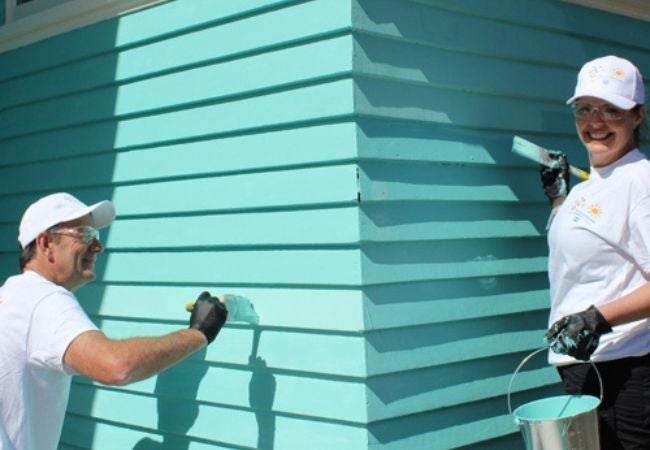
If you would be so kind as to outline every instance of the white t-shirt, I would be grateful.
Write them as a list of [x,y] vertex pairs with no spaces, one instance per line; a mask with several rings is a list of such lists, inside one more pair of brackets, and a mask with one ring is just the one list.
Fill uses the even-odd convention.
[[[615,300],[639,287],[650,280],[650,163],[640,151],[633,150],[611,165],[603,168],[591,168],[590,179],[575,186],[557,211],[549,229],[549,271],[551,302],[550,325],[565,315],[584,310],[593,304],[597,307]],[[590,359],[594,361],[606,361],[625,357],[645,355],[650,352],[650,320],[646,319],[613,327],[613,332],[601,336],[599,346]],[[572,358],[549,351],[549,360],[552,364],[561,365],[577,362]]]
[[0,450],[56,450],[59,441],[69,394],[72,370],[63,363],[64,353],[73,339],[83,332],[97,329],[83,311],[74,295],[66,289],[51,282],[35,272],[29,271],[22,274],[8,278],[0,291]]

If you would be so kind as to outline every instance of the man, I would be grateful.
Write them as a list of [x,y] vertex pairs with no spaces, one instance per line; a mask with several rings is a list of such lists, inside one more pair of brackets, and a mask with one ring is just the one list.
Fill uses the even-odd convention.
[[72,375],[79,374],[108,385],[123,385],[152,376],[177,363],[213,341],[226,319],[227,311],[219,299],[206,292],[201,294],[194,305],[189,328],[158,337],[142,337],[119,340],[109,339],[91,322],[72,293],[95,278],[94,260],[103,250],[97,229],[109,226],[115,218],[115,210],[111,201],[104,201],[88,206],[69,194],[57,193],[42,198],[27,208],[20,222],[18,239],[22,252],[20,258],[21,274],[8,278],[0,291],[0,450],[53,450],[57,447],[61,432]]

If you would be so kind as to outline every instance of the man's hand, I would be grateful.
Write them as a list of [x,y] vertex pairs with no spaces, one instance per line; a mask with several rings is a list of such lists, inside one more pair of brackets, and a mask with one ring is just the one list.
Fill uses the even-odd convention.
[[552,202],[558,198],[567,197],[570,187],[569,164],[566,156],[564,153],[557,151],[549,151],[550,155],[557,160],[557,161],[553,167],[541,166],[540,175],[544,192],[551,202]]
[[612,331],[612,328],[596,307],[592,305],[587,310],[566,316],[555,322],[546,333],[546,339],[549,343],[552,350],[557,353],[566,354],[580,360],[588,361],[591,355],[599,345],[599,339],[601,335]]
[[210,344],[216,337],[226,320],[228,314],[225,305],[216,297],[211,296],[210,292],[204,291],[195,301],[190,319],[190,328],[196,329],[205,335]]

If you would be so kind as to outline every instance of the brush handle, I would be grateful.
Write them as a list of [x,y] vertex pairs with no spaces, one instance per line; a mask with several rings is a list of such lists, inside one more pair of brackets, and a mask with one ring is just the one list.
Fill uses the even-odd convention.
[[[516,135],[513,139],[513,144],[512,151],[523,157],[539,163],[551,168],[555,168],[556,159],[551,157],[549,150],[539,146]],[[589,173],[576,167],[569,165],[569,172],[583,181],[589,179]]]
[[583,181],[585,181],[589,179],[589,173],[583,170],[578,168],[571,165],[569,165],[569,172]]

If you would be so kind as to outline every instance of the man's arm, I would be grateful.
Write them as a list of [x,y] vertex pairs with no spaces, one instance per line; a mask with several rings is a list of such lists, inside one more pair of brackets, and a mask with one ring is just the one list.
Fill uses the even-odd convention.
[[144,379],[154,375],[181,361],[209,343],[203,333],[194,329],[185,329],[166,335],[158,337],[139,337],[120,340],[114,340],[107,338],[101,331],[90,331],[83,333],[73,340],[69,346],[64,356],[65,363],[75,371],[91,379],[107,385],[123,385]]
[[214,340],[227,318],[227,311],[224,305],[217,297],[213,297],[207,292],[203,292],[194,303],[188,329],[182,330],[158,337],[139,337],[120,340],[109,339],[101,331],[89,331],[82,333],[71,342],[64,355],[64,362],[75,371],[93,380],[110,385],[122,385],[141,380],[156,374],[181,361]]

